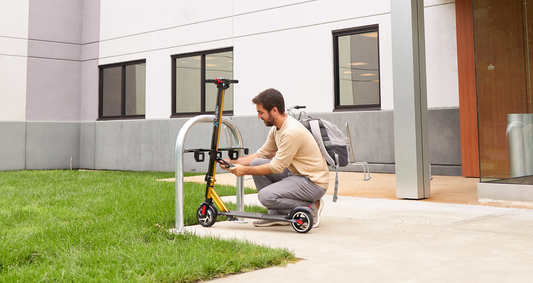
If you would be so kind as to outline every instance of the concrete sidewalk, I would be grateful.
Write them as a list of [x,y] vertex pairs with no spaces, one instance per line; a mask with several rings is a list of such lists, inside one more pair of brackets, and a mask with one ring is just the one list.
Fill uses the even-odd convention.
[[[260,270],[213,280],[213,282],[420,282],[533,282],[533,209],[511,208],[401,200],[376,199],[341,196],[335,204],[327,194],[320,226],[305,234],[296,233],[290,226],[258,228],[252,226],[250,218],[247,224],[220,222],[209,228],[190,226],[186,230],[202,235],[214,235],[227,238],[237,238],[272,247],[282,247],[292,250],[301,260],[294,264]],[[255,195],[246,195],[245,204],[256,202]]]

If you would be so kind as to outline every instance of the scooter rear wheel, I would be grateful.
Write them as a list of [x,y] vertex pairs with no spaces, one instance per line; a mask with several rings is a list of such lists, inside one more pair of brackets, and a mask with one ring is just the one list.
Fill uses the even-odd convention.
[[311,214],[308,212],[303,210],[299,210],[294,213],[292,217],[293,220],[296,220],[296,222],[291,222],[291,225],[296,232],[301,233],[306,233],[310,231],[312,229],[313,225],[313,220]]
[[217,212],[215,208],[212,206],[205,203],[201,204],[196,213],[196,216],[198,223],[204,227],[210,227],[216,222],[217,218]]

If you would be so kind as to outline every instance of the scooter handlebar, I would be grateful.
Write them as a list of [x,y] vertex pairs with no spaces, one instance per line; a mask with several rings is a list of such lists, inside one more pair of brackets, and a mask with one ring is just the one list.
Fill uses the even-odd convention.
[[232,80],[224,78],[217,78],[213,79],[206,79],[205,82],[208,83],[212,83],[216,84],[223,83],[229,84],[227,83],[237,83],[240,81],[236,80]]

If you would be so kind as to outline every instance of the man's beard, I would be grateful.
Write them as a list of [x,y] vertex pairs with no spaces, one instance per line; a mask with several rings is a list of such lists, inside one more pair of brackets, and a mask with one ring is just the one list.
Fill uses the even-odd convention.
[[274,126],[274,122],[271,115],[270,114],[269,112],[268,116],[269,116],[267,120],[266,120],[262,118],[261,118],[264,122],[264,123],[267,127],[270,126]]

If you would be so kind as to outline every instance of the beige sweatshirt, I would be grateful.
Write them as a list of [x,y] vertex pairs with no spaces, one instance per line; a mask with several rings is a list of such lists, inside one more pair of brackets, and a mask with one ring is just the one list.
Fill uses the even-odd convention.
[[270,169],[275,173],[282,173],[287,166],[292,174],[307,176],[313,182],[319,186],[327,190],[329,185],[329,170],[316,142],[310,132],[300,122],[289,116],[278,131],[274,125],[270,131],[268,137],[265,143],[256,153],[260,158],[273,159],[270,163]]

